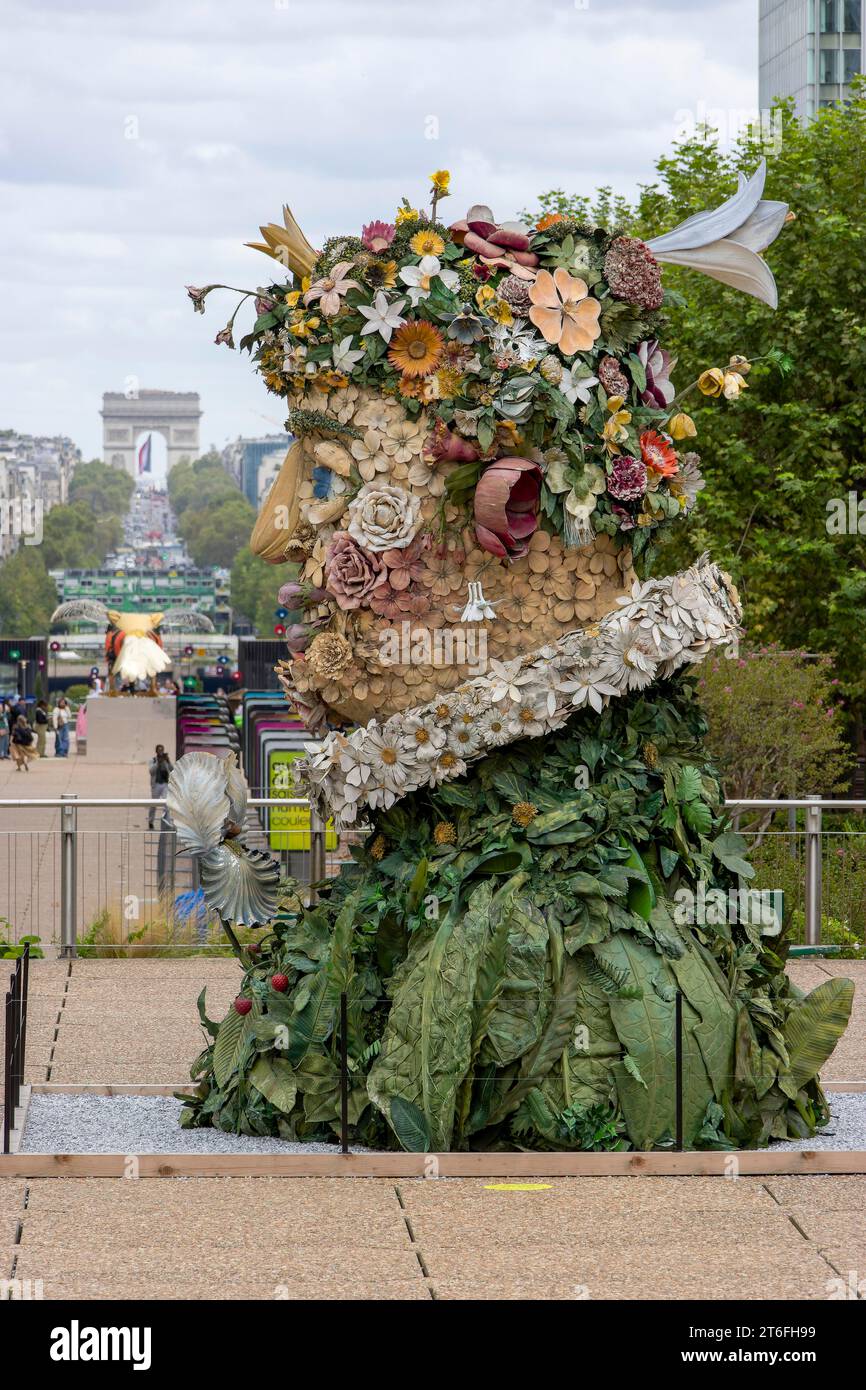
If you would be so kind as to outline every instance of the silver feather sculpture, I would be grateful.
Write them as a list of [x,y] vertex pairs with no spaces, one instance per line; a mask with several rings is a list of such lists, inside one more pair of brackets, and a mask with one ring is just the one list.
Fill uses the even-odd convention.
[[180,757],[170,775],[166,801],[177,832],[179,849],[199,859],[202,890],[208,907],[217,913],[224,925],[261,926],[267,924],[278,910],[279,866],[269,855],[246,846],[241,837],[247,810],[247,785],[231,754],[223,759],[207,753],[193,752]]
[[759,253],[765,249],[776,239],[788,216],[788,204],[762,198],[766,177],[766,161],[762,160],[750,179],[740,174],[738,191],[716,209],[695,214],[669,232],[646,242],[657,261],[694,269],[746,293],[776,309],[778,300],[776,285],[772,272]]

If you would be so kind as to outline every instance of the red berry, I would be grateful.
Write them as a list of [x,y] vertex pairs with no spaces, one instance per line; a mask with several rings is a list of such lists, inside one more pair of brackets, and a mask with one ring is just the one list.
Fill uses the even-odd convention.
[[234,1002],[234,1007],[236,1012],[241,1015],[245,1015],[249,1013],[252,1007],[252,1001],[239,995]]
[[248,953],[251,957],[257,957],[260,953],[260,948],[257,944],[253,943],[247,947]]
[[275,991],[284,992],[287,990],[289,983],[288,977],[284,974],[275,974],[271,980],[272,987]]

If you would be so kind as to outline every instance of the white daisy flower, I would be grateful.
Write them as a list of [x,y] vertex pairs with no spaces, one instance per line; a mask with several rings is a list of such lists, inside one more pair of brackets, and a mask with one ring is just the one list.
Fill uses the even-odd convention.
[[446,745],[446,731],[431,719],[413,716],[403,721],[402,734],[404,742],[418,761],[424,763],[434,760]]

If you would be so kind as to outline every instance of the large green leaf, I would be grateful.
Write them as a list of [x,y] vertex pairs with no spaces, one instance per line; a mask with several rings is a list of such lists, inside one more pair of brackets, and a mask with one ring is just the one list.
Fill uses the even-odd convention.
[[469,1068],[474,999],[479,961],[489,930],[490,883],[481,883],[474,891],[464,912],[455,902],[432,936],[416,932],[411,939],[408,955],[393,977],[393,998],[379,1053],[368,1077],[368,1095],[390,1121],[391,1099],[397,1094],[423,1110],[430,1131],[432,1148],[448,1150],[453,1130],[457,1091]]
[[225,1087],[237,1069],[244,1051],[247,1037],[250,1031],[249,1019],[253,1016],[240,1014],[232,1007],[220,1025],[213,1051],[213,1064],[215,1077],[220,1087]]
[[497,997],[486,1027],[486,1035],[480,1054],[481,1063],[493,1061],[502,1067],[519,1058],[538,1041],[543,1023],[542,1003],[548,954],[549,934],[543,915],[526,896],[512,902],[509,918],[504,971]]
[[814,1077],[832,1053],[849,1020],[855,986],[849,978],[835,977],[823,982],[808,994],[805,999],[793,1008],[784,1027],[784,1037],[789,1057],[791,1075],[798,1088]]
[[555,1064],[561,1058],[574,1034],[576,1013],[580,991],[580,975],[574,959],[565,953],[562,960],[562,974],[556,985],[552,1006],[539,1042],[523,1057],[517,1082],[506,1093],[497,1109],[490,1117],[490,1124],[498,1123],[515,1109],[534,1086],[539,1086]]
[[429,1152],[431,1139],[426,1117],[419,1107],[406,1100],[402,1096],[396,1095],[391,1099],[390,1114],[391,1125],[402,1147],[409,1152]]
[[249,1079],[265,1098],[278,1109],[288,1115],[294,1107],[298,1089],[298,1084],[290,1064],[283,1058],[272,1058],[260,1056],[249,1073]]

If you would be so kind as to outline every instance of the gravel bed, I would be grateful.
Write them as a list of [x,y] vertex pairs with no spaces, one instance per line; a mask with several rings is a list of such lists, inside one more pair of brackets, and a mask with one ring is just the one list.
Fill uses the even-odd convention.
[[[178,1122],[183,1103],[171,1097],[135,1096],[37,1095],[31,1097],[20,1151],[27,1153],[218,1154],[318,1154],[332,1154],[338,1151],[338,1145],[318,1142],[292,1142],[271,1138],[228,1134],[215,1129],[183,1129]],[[352,1147],[354,1154],[368,1151],[360,1147]]]
[[[41,1095],[31,1097],[21,1151],[31,1153],[193,1153],[204,1154],[227,1153],[335,1153],[335,1144],[291,1142],[277,1139],[230,1135],[214,1129],[182,1129],[178,1121],[182,1103],[171,1097],[128,1096],[124,1097]],[[812,1138],[792,1141],[773,1141],[769,1147],[775,1151],[866,1150],[866,1093],[830,1093],[831,1120],[825,1129]],[[361,1147],[353,1147],[352,1153],[369,1152]]]
[[826,1094],[830,1106],[831,1118],[826,1128],[811,1138],[799,1140],[773,1141],[770,1147],[775,1151],[866,1150],[866,1093],[854,1093],[832,1092]]

